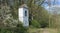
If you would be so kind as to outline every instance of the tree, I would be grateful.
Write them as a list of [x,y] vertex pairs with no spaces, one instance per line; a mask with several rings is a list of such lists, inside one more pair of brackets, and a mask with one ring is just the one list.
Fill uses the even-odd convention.
[[[30,0],[27,4],[29,8],[29,13],[30,11],[29,15],[30,14],[30,25],[32,22],[31,21],[34,20],[36,20],[41,26],[42,28],[42,25],[46,24],[47,27],[48,24],[48,20],[47,22],[48,18],[48,14],[47,10],[46,10],[42,7],[40,7],[42,6],[40,5],[44,3],[44,0],[41,2],[38,3],[41,3],[41,4],[35,4],[36,3],[35,0]],[[38,0],[36,1],[38,2]],[[42,23],[41,24],[41,22],[42,22]]]

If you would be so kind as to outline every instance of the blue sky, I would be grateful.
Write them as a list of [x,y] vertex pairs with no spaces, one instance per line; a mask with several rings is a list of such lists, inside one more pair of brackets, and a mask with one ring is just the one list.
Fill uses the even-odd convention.
[[[55,3],[54,0],[50,0],[52,1],[50,2],[52,6],[55,5],[60,5],[60,0],[55,0]],[[44,4],[42,5],[46,8],[50,7],[48,5],[48,3],[47,5],[48,1],[46,0]],[[47,2],[47,3],[46,3],[46,2]]]
[[60,0],[56,0],[55,4],[58,5],[60,5]]
[[[55,3],[54,0],[51,0],[50,4],[51,3],[50,9],[47,3],[49,2],[46,0],[45,3],[43,4],[43,6],[46,10],[50,11],[50,13],[53,13],[54,11],[57,11],[60,14],[60,0],[55,0]],[[54,7],[51,7],[54,6]],[[54,8],[54,7],[56,7]],[[47,2],[47,3],[46,3]],[[57,5],[57,6],[56,6]],[[57,9],[56,9],[57,8]]]

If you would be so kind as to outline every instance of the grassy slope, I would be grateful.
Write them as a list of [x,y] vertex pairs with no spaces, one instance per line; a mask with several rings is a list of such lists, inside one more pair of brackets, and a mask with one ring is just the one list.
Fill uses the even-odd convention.
[[57,29],[47,28],[42,29],[44,28],[39,29],[33,28],[29,28],[28,32],[29,30],[29,33],[60,33],[60,30]]

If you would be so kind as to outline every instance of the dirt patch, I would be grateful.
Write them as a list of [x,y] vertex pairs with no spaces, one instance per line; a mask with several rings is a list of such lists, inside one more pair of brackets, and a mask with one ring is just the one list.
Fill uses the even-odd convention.
[[32,29],[34,30],[29,29],[31,30],[30,33],[57,33],[58,30],[56,29],[50,29],[46,28],[48,29]]

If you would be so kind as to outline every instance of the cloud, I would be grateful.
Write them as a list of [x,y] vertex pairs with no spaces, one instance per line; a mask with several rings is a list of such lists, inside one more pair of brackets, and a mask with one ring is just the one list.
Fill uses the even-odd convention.
[[[60,0],[55,0],[55,3],[54,0],[50,0],[52,1],[49,3],[51,3],[51,7],[55,6],[53,7],[57,6],[55,7],[60,7]],[[45,9],[49,9],[49,7],[47,3],[44,3],[43,5]],[[47,0],[44,2],[49,2]]]

